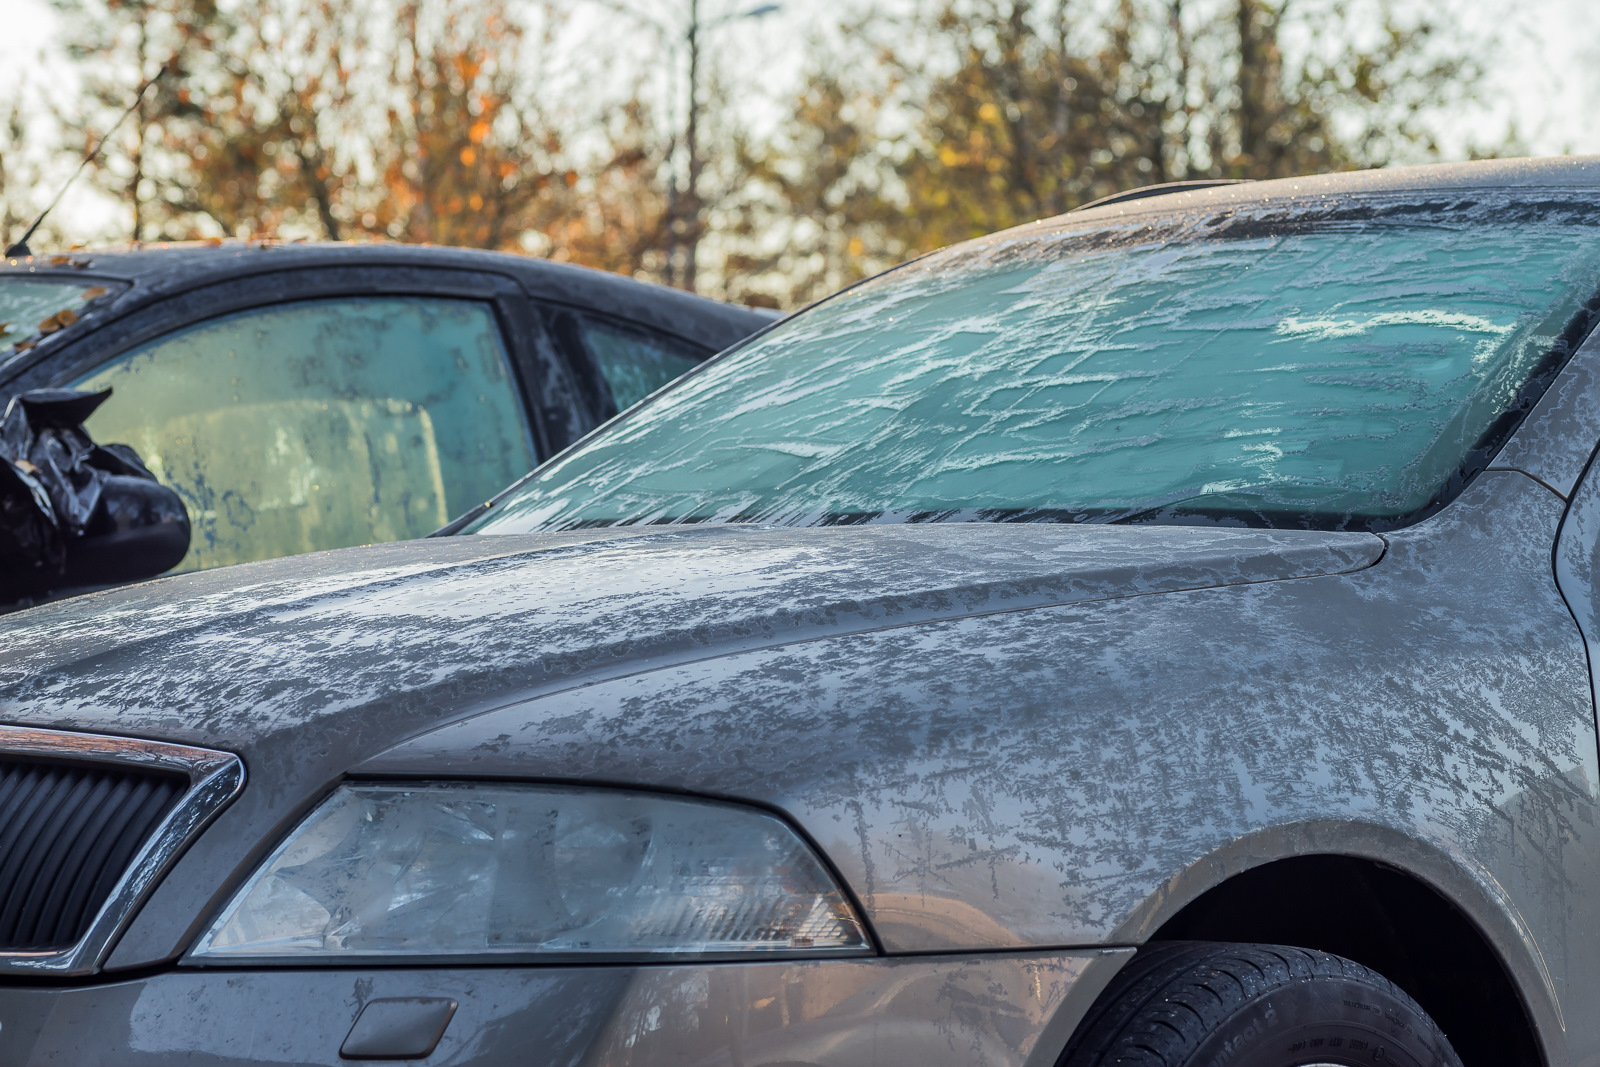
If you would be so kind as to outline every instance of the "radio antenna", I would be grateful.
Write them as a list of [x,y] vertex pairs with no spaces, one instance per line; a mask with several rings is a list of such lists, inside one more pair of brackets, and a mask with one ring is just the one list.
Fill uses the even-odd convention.
[[57,205],[66,191],[86,167],[93,162],[106,142],[129,116],[136,110],[151,87],[168,72],[170,64],[163,67],[139,87],[133,102],[121,115],[109,130],[98,141],[59,190],[54,198],[28,229],[20,240],[8,246],[3,253],[6,258],[32,256],[27,243],[48,215]]

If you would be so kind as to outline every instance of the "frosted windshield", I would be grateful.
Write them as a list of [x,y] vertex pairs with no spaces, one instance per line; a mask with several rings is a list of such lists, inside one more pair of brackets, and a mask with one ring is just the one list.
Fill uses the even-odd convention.
[[995,519],[1191,521],[1196,515],[1268,525],[1381,526],[1434,503],[1560,361],[1600,280],[1600,251],[1590,219],[1570,209],[1558,218],[1470,205],[1432,213],[1412,207],[1357,219],[1280,216],[1276,223],[1189,222],[1162,230],[1057,232],[946,253],[839,296],[703,369],[539,471],[476,526],[484,533],[635,522],[746,521],[789,523]]
[[17,344],[26,347],[27,339],[54,332],[73,324],[87,303],[108,294],[110,286],[83,279],[61,280],[50,278],[22,277],[0,277],[0,359],[9,354],[6,350]]

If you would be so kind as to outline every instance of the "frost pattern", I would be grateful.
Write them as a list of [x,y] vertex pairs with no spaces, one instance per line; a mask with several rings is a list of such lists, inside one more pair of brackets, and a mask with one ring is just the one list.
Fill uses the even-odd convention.
[[839,521],[1016,517],[1090,521],[1200,513],[1275,523],[1319,515],[1329,525],[1405,516],[1426,506],[1510,405],[1600,281],[1600,259],[1591,218],[1536,207],[1513,212],[1482,204],[1412,207],[1356,222],[1296,217],[1278,227],[1192,220],[1164,231],[1120,234],[1067,228],[955,249],[841,295],[692,376],[541,472],[479,526],[483,532],[651,521]]

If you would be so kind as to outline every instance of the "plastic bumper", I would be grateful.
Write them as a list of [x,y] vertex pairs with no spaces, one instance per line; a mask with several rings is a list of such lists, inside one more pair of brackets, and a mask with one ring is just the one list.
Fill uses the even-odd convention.
[[879,1064],[885,1067],[1052,1067],[1077,1023],[1131,949],[1070,954],[1010,954],[695,965],[262,971],[171,971],[143,978],[72,987],[0,986],[0,1064],[144,1065],[350,1064],[340,1056],[358,1018],[371,1002],[416,997],[457,1004],[433,1050],[412,1063],[484,1065],[698,1065],[736,1067]]

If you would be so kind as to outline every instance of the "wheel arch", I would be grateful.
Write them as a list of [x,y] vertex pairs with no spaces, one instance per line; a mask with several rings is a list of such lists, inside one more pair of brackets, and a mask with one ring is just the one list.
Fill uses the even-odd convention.
[[1381,972],[1415,998],[1452,1040],[1466,1067],[1543,1067],[1568,1062],[1567,1050],[1558,1036],[1566,1029],[1552,976],[1530,929],[1501,885],[1488,871],[1435,845],[1387,827],[1344,821],[1296,823],[1250,834],[1192,864],[1165,883],[1116,930],[1116,941],[1127,944],[1182,940],[1296,945],[1345,956]]

